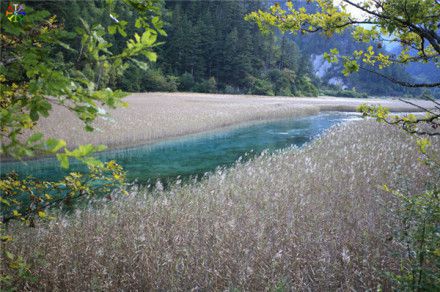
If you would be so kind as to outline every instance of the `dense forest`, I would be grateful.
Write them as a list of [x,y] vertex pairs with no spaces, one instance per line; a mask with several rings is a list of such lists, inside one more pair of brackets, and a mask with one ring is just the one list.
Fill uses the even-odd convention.
[[318,91],[312,80],[313,73],[310,58],[302,54],[299,48],[292,39],[272,34],[266,35],[259,33],[257,26],[245,21],[244,17],[248,12],[264,8],[266,4],[262,1],[189,1],[185,2],[167,2],[166,7],[168,14],[167,36],[163,45],[158,50],[158,65],[148,70],[146,74],[135,74],[143,80],[129,80],[127,89],[135,91],[168,89],[169,90],[208,92],[245,93],[268,95],[317,95]]
[[[148,67],[134,60],[119,70],[97,70],[86,64],[81,69],[89,77],[96,80],[101,87],[107,86],[131,92],[156,91],[187,91],[217,93],[295,96],[333,95],[355,97],[368,96],[419,95],[424,93],[420,90],[404,88],[371,73],[361,72],[345,77],[341,74],[341,66],[327,64],[322,57],[324,53],[332,48],[337,48],[343,53],[356,49],[365,49],[369,45],[353,42],[349,32],[330,38],[318,35],[296,35],[274,32],[262,34],[254,23],[247,22],[244,18],[248,12],[267,9],[273,1],[168,1],[158,0],[162,7],[160,13],[165,23],[166,35],[161,36],[160,42],[156,49],[158,55],[157,62],[149,63]],[[82,25],[81,20],[106,26],[114,22],[101,1],[57,1],[40,3],[32,1],[28,4],[36,9],[45,9],[56,15],[67,31],[73,31]],[[403,68],[392,66],[384,70],[386,74],[406,80],[414,79]],[[135,18],[132,12],[121,5],[117,16],[125,22]],[[65,41],[80,52],[80,40],[70,39],[67,32]],[[115,34],[111,50],[124,46],[124,40]],[[59,53],[60,61],[75,62],[74,54]],[[422,68],[413,68],[418,79],[429,78]],[[296,5],[303,6],[312,12],[316,7],[303,1],[296,1]],[[380,48],[383,44],[371,44]]]

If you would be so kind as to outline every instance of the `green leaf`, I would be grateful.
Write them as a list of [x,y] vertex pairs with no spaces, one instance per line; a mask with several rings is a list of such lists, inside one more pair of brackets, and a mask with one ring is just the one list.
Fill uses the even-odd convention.
[[86,144],[88,145],[80,145],[77,149],[72,152],[75,153],[79,156],[86,156],[93,152],[94,148],[95,147],[91,144]]
[[141,28],[142,24],[142,19],[141,18],[137,18],[135,22],[135,27],[137,28]]
[[103,151],[107,149],[107,146],[105,145],[99,145],[95,146],[95,151],[98,152]]
[[33,108],[30,111],[30,117],[34,122],[39,120],[39,115],[37,110]]
[[56,43],[67,50],[73,52],[77,53],[77,51],[72,48],[67,44],[61,41],[57,41]]
[[8,235],[4,236],[0,236],[0,241],[4,242],[11,241],[12,241],[12,237]]
[[119,26],[118,27],[118,32],[122,35],[120,36],[126,37],[127,35],[127,34],[124,29],[123,27]]
[[334,55],[338,55],[339,54],[339,50],[336,48],[332,48],[334,49],[330,49],[330,52]]
[[14,260],[15,256],[15,255],[10,252],[6,251],[5,252],[6,257],[10,260]]
[[107,27],[109,34],[113,35],[115,34],[117,29],[116,25],[111,25]]
[[7,200],[1,197],[0,198],[0,202],[4,204],[4,205],[11,206],[10,202]]
[[87,126],[86,124],[85,129],[87,132],[92,132],[94,129],[92,126],[88,125]]
[[144,55],[152,62],[156,62],[157,60],[157,54],[155,52],[147,51],[148,52],[144,52]]
[[141,69],[141,70],[146,71],[149,67],[148,63],[142,62],[132,58],[130,60]]
[[427,150],[428,147],[432,145],[430,140],[427,138],[422,138],[417,140],[417,144],[419,148],[419,150],[422,154],[426,154]]
[[154,26],[157,26],[159,24],[159,20],[160,21],[158,16],[154,16],[156,17],[153,17],[151,21]]
[[103,162],[98,159],[97,159],[93,157],[88,157],[82,160],[86,165],[96,167],[101,167],[103,166]]
[[61,139],[49,138],[46,142],[46,149],[51,152],[54,153],[66,146],[66,144],[65,140]]
[[42,139],[43,135],[42,133],[35,133],[28,139],[28,143],[31,144],[32,144]]
[[56,156],[57,158],[60,162],[61,167],[65,169],[69,168],[69,160],[67,155],[66,154],[62,154],[58,153]]

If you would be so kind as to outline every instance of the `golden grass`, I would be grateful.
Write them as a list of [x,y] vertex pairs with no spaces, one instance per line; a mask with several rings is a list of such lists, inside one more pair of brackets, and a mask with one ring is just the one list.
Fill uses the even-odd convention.
[[246,122],[316,114],[320,111],[335,110],[353,111],[362,103],[376,104],[380,103],[397,111],[410,111],[416,108],[402,102],[389,100],[341,98],[324,97],[318,98],[294,98],[209,94],[183,93],[137,93],[127,97],[128,107],[110,111],[111,118],[106,120],[100,119],[96,124],[97,130],[92,133],[84,133],[83,125],[74,115],[63,108],[55,106],[49,118],[39,121],[39,128],[49,137],[65,138],[70,146],[89,143],[106,145],[114,148],[149,143],[164,139],[216,129]]
[[105,290],[145,291],[154,290],[211,290],[222,291],[234,288],[253,291],[272,290],[278,287],[289,289],[318,291],[375,289],[380,285],[389,289],[383,271],[396,269],[398,262],[391,254],[399,249],[391,233],[396,222],[388,208],[392,202],[390,195],[381,190],[380,186],[386,183],[391,187],[410,192],[422,191],[428,181],[437,182],[427,168],[417,161],[418,154],[414,146],[414,140],[401,131],[370,121],[349,123],[335,128],[304,149],[287,149],[273,155],[263,155],[249,162],[239,163],[231,169],[220,170],[198,183],[186,185],[177,184],[167,191],[134,191],[129,195],[86,210],[78,210],[73,216],[62,216],[49,223],[41,223],[34,229],[20,228],[13,246],[32,266],[39,280],[35,283],[21,283],[23,288],[34,290],[72,291]]

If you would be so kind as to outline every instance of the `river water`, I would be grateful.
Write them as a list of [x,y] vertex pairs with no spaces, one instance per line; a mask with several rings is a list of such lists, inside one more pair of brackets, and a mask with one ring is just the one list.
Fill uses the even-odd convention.
[[[148,145],[124,149],[106,151],[97,155],[101,160],[106,161],[114,159],[124,167],[127,172],[128,181],[136,181],[142,184],[154,182],[158,179],[165,181],[173,180],[179,176],[183,179],[201,175],[214,170],[218,167],[227,167],[232,165],[240,158],[247,159],[260,154],[265,150],[271,152],[294,145],[300,147],[309,142],[337,123],[360,119],[359,115],[355,113],[330,112],[301,118],[293,118],[247,125],[209,133],[199,134]],[[1,165],[1,175],[14,170],[21,176],[30,176],[48,180],[57,180],[67,173],[59,167],[58,161],[53,157],[23,162],[8,162]],[[72,161],[72,170],[83,170],[82,166]]]

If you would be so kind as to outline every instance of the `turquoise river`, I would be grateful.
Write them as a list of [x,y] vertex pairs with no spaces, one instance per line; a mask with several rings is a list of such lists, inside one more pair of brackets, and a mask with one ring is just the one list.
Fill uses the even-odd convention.
[[[136,181],[142,184],[154,182],[159,179],[165,182],[173,180],[179,176],[184,179],[199,176],[212,171],[219,167],[227,167],[233,165],[239,158],[248,159],[266,150],[270,152],[291,146],[296,146],[300,147],[309,142],[337,123],[360,119],[360,115],[353,113],[331,112],[300,118],[294,118],[250,124],[212,132],[189,136],[148,145],[102,152],[97,155],[100,159],[107,161],[114,159],[124,167],[127,172],[128,181]],[[2,162],[0,171],[2,175],[11,171],[15,171],[22,176],[30,175],[37,178],[52,180],[60,179],[66,172],[61,169],[56,159],[52,158],[43,158],[21,162]],[[73,170],[82,170],[81,166],[72,161]]]

